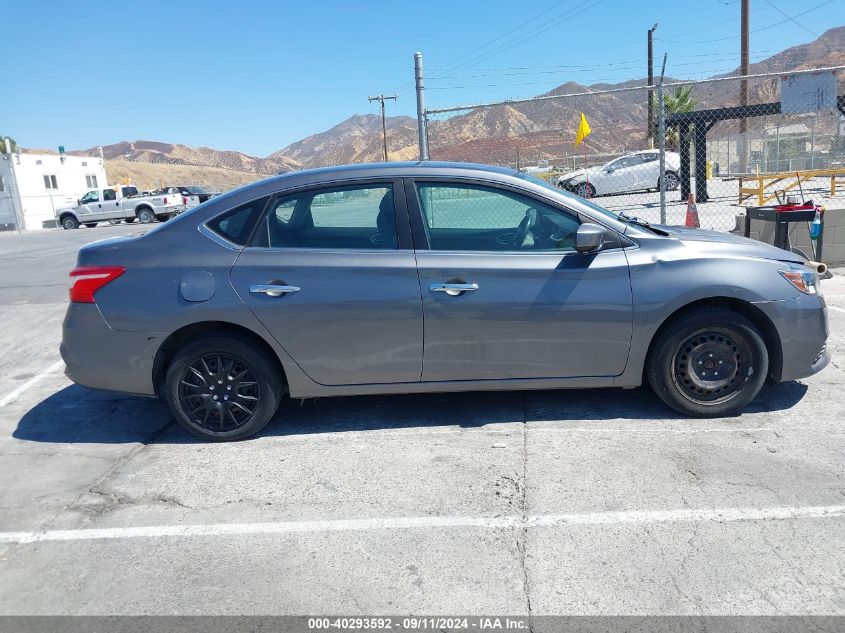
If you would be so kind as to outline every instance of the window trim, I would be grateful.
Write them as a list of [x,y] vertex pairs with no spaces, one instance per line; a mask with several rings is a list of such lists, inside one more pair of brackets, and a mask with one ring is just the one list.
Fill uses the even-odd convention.
[[[402,178],[394,176],[347,179],[328,182],[307,184],[275,192],[255,226],[246,248],[265,251],[306,251],[311,252],[385,254],[413,250],[414,246],[412,239],[406,195]],[[255,245],[255,241],[260,227],[266,220],[267,216],[281,199],[299,195],[306,193],[316,195],[351,187],[366,188],[379,185],[388,185],[392,188],[394,199],[394,220],[396,224],[398,246],[394,249],[332,248],[324,247],[296,247]]]
[[[97,174],[85,174],[86,182],[86,186],[89,190],[92,189],[98,189],[98,183]],[[93,182],[93,184],[90,183]]]
[[59,189],[57,181],[57,175],[44,173],[43,175],[45,187],[45,190],[50,191],[56,191]]
[[637,245],[631,239],[626,237],[614,228],[592,216],[562,205],[556,200],[541,196],[532,191],[499,181],[455,176],[417,176],[405,178],[405,197],[408,203],[415,250],[446,254],[479,255],[516,255],[537,257],[542,256],[561,256],[580,255],[577,251],[525,250],[491,250],[487,251],[475,250],[436,250],[431,248],[417,192],[417,183],[439,183],[458,184],[504,190],[536,201],[573,216],[582,224],[591,223],[601,226],[609,231],[617,237],[618,246],[604,248],[601,252],[623,249]]

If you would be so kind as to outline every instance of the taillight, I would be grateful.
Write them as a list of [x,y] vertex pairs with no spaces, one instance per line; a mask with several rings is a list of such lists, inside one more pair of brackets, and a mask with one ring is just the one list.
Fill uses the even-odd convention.
[[84,266],[73,269],[69,274],[71,281],[71,286],[69,290],[69,297],[71,302],[86,303],[95,303],[94,293],[107,284],[122,275],[126,269],[120,266]]
[[164,205],[167,205],[168,203],[168,198],[166,197],[164,197],[163,201]]
[[183,204],[186,205],[188,204],[188,198],[184,196],[183,197]]

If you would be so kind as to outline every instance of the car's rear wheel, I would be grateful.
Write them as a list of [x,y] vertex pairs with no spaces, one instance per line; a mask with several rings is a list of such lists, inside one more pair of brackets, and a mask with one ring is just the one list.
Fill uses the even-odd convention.
[[754,325],[742,315],[727,309],[714,307],[692,311],[677,318],[660,332],[652,347],[646,367],[648,381],[655,392],[668,406],[684,414],[699,417],[720,417],[738,413],[758,395],[768,372],[768,353],[762,337]]
[[596,191],[594,186],[587,182],[583,182],[576,185],[575,190],[575,194],[583,198],[587,199],[592,198],[596,195]]
[[79,226],[79,221],[74,217],[69,215],[62,218],[61,222],[63,229],[68,230],[77,229]]
[[142,224],[146,224],[151,223],[155,220],[155,215],[151,209],[147,207],[143,207],[137,211],[136,215],[138,219]]
[[242,339],[222,335],[198,339],[182,348],[173,359],[166,374],[164,391],[167,402],[176,420],[193,435],[212,441],[240,440],[255,434],[265,427],[276,411],[282,394],[282,382],[277,370],[266,354]]

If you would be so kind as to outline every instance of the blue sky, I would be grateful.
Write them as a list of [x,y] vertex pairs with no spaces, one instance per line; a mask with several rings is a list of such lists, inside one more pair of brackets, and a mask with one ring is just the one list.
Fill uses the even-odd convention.
[[[738,65],[740,0],[536,0],[528,3],[509,0],[468,0],[266,1],[168,0],[87,2],[2,0],[4,97],[0,102],[0,133],[14,137],[23,147],[80,148],[126,140],[144,139],[236,150],[263,156],[309,134],[324,130],[355,113],[378,112],[366,97],[381,92],[400,92],[399,101],[388,105],[388,114],[414,114],[413,52],[422,50],[429,78],[427,100],[430,107],[540,94],[570,79],[586,84],[645,76],[646,30],[656,21],[655,59],[669,52],[667,75],[696,78],[729,71]],[[751,0],[752,62],[810,39],[845,22],[845,0]]]

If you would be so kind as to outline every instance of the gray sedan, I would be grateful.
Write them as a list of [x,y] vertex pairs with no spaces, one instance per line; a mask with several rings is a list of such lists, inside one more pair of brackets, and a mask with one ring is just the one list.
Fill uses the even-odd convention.
[[712,417],[737,414],[757,395],[763,383],[797,379],[818,372],[828,363],[826,310],[815,272],[792,253],[729,234],[649,224],[614,214],[525,174],[477,165],[433,162],[359,165],[298,172],[254,183],[213,199],[145,233],[96,242],[81,249],[74,269],[61,351],[70,379],[85,386],[165,398],[177,420],[190,432],[210,440],[239,440],[263,429],[286,394],[295,398],[357,394],[609,387],[636,388],[646,381],[667,405],[687,415]]

